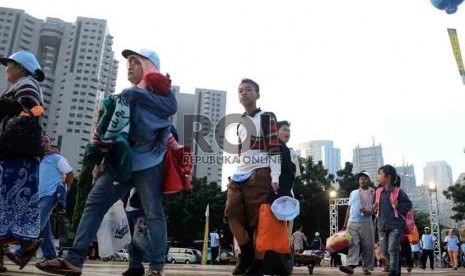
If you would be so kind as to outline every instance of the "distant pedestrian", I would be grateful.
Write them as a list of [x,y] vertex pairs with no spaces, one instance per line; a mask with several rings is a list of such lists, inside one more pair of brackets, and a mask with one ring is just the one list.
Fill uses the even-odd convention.
[[445,241],[447,244],[447,250],[450,257],[451,264],[453,269],[457,271],[458,265],[458,258],[459,242],[458,237],[454,234],[454,230],[450,229],[448,234],[445,239]]
[[424,230],[424,234],[422,235],[421,242],[422,253],[421,256],[421,263],[422,269],[426,269],[426,264],[427,258],[429,258],[430,266],[431,270],[434,270],[434,246],[436,242],[436,238],[434,236],[430,231],[430,227],[425,227]]
[[220,241],[220,236],[218,232],[217,228],[214,228],[212,232],[210,234],[210,239],[211,257],[211,264],[214,264],[216,261],[219,255]]
[[293,249],[296,254],[302,254],[304,251],[307,246],[308,248],[308,243],[307,238],[303,232],[303,227],[301,226],[299,226],[297,230],[292,234],[292,243]]

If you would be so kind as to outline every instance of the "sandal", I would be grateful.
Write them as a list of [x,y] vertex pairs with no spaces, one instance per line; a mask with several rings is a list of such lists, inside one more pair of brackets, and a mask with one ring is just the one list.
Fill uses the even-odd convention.
[[[35,265],[37,269],[48,273],[61,275],[70,276],[79,276],[83,273],[82,272],[76,268],[70,268],[70,266],[75,266],[63,259],[54,259],[52,260],[46,260]],[[50,263],[56,261],[57,263],[56,264]]]
[[[18,262],[17,264],[19,265],[20,269],[23,269],[29,262],[34,255],[35,257],[36,252],[43,242],[43,239],[37,239],[30,245],[26,248],[21,256],[17,256],[18,260]],[[15,256],[17,255],[13,253]]]

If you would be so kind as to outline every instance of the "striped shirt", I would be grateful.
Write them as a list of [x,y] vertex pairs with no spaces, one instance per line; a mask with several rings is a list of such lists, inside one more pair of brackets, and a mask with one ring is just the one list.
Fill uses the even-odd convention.
[[[276,117],[271,113],[262,111],[258,109],[253,115],[244,115],[242,121],[238,127],[237,132],[239,140],[239,146],[238,150],[239,158],[239,163],[237,164],[235,174],[242,175],[248,175],[257,169],[266,167],[270,167],[272,182],[279,183],[279,178],[281,171],[281,166],[279,158],[279,141],[277,135],[277,128]],[[267,124],[266,125],[262,124],[262,120],[266,120]]]

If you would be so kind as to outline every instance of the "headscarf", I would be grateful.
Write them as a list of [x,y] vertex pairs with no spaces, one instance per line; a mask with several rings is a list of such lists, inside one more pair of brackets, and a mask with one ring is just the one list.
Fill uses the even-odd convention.
[[[133,55],[128,58],[127,61],[127,66],[129,69],[131,57],[132,58],[134,58],[138,60],[141,64],[143,70],[143,74],[145,75],[149,73],[159,73],[159,71],[155,65],[148,59],[141,57],[137,55]],[[144,78],[142,78],[140,82],[138,84],[134,84],[138,87],[141,88],[145,88],[146,84]]]

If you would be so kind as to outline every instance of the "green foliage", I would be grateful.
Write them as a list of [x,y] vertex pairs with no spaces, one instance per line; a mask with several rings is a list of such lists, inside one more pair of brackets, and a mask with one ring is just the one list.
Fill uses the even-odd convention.
[[306,158],[301,158],[299,162],[302,169],[302,174],[300,179],[296,179],[294,190],[295,196],[300,202],[301,211],[299,216],[295,220],[295,228],[302,224],[304,233],[310,238],[316,232],[320,232],[324,236],[329,233],[329,201],[328,193],[334,180],[334,176],[328,174],[321,161],[315,164],[311,156]]
[[84,156],[83,164],[77,185],[77,189],[76,193],[74,209],[72,219],[72,231],[76,232],[78,226],[82,215],[87,197],[92,187],[92,171],[95,165],[87,156],[87,150]]
[[348,198],[353,190],[358,189],[359,187],[357,180],[355,176],[352,171],[353,169],[353,164],[350,162],[345,162],[345,167],[341,170],[337,171],[337,180],[339,184],[338,197],[343,198]]
[[190,244],[195,240],[203,239],[205,223],[205,212],[208,203],[210,207],[209,217],[210,231],[215,227],[225,230],[223,226],[224,209],[226,201],[226,192],[222,192],[216,182],[207,183],[205,179],[193,179],[192,182],[193,187],[192,191],[185,191],[171,195],[166,195],[164,203],[164,207],[168,225],[168,234],[170,238],[185,244]]
[[424,232],[424,228],[427,227],[431,227],[430,223],[430,219],[429,214],[423,212],[417,211],[415,211],[415,223],[418,229],[420,234],[423,234]]
[[447,190],[442,192],[446,198],[451,200],[454,202],[454,206],[451,210],[455,212],[454,213],[451,217],[452,219],[457,220],[463,220],[465,217],[465,185],[463,185],[458,183],[452,186],[449,186]]

